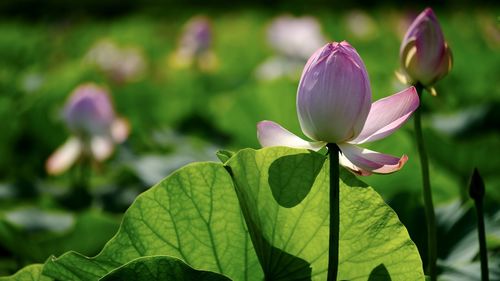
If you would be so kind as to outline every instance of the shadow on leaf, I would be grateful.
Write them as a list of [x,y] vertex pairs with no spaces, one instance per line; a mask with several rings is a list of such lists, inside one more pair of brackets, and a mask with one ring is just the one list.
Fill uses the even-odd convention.
[[369,186],[368,185],[360,180],[352,173],[345,168],[341,166],[340,171],[340,178],[347,186],[354,187],[361,187],[365,188]]
[[299,204],[307,195],[311,189],[317,176],[321,170],[324,162],[326,158],[321,154],[310,152],[284,156],[277,159],[269,166],[269,173],[268,182],[275,200],[283,207],[290,208]]
[[384,264],[380,264],[371,271],[368,281],[390,281],[392,280],[387,269]]
[[250,235],[256,250],[258,258],[264,272],[264,281],[287,281],[291,280],[298,281],[305,281],[312,280],[312,271],[311,264],[303,259],[288,253],[278,248],[273,246],[265,239],[256,225],[249,223]]

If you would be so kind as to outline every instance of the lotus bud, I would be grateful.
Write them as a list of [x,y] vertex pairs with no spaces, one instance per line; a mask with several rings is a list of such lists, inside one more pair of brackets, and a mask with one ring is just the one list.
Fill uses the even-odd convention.
[[469,187],[469,194],[472,199],[478,201],[483,200],[485,193],[485,185],[483,180],[477,168],[475,168],[471,177]]
[[183,49],[193,55],[198,56],[203,53],[209,50],[212,42],[212,34],[211,21],[206,17],[200,16],[192,19],[187,23],[186,27],[180,42],[181,49]]
[[407,77],[406,82],[412,84],[420,83],[425,86],[430,86],[443,77],[449,72],[452,66],[452,56],[451,51],[445,39],[438,21],[432,9],[427,8],[416,18],[410,26],[403,40],[400,51],[400,57],[401,65]]
[[331,143],[339,143],[350,140],[359,135],[364,125],[371,107],[371,90],[368,75],[364,63],[354,48],[344,41],[340,43],[335,42],[327,44],[315,52],[310,58],[304,68],[298,89],[297,98],[297,111],[302,130],[310,139],[319,140]]
[[70,96],[68,101],[65,106],[64,111],[65,120],[71,131],[80,136],[85,136],[108,135],[114,120],[115,120],[115,114],[108,94],[106,90],[92,83],[88,83],[80,86],[75,89]]
[[211,49],[213,39],[212,26],[210,19],[204,16],[197,16],[188,21],[188,22],[185,26],[184,31],[179,41],[178,49],[171,55],[170,60],[171,65],[176,68],[186,68],[195,65],[200,71],[207,72],[215,70],[217,66],[217,58],[215,54]]

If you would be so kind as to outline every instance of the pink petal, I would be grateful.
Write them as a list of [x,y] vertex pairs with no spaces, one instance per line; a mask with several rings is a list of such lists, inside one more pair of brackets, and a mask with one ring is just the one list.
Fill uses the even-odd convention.
[[360,169],[360,168],[356,166],[350,161],[346,158],[344,154],[340,153],[339,154],[339,164],[343,166],[355,174],[361,176],[368,176],[372,174],[372,172]]
[[285,129],[278,124],[274,122],[270,121],[262,121],[257,124],[257,135],[259,142],[263,147],[278,146],[284,146],[296,148],[308,149],[318,151],[327,144],[323,142],[309,142],[304,140]]
[[355,173],[362,175],[369,175],[372,173],[378,173],[385,174],[394,172],[402,168],[408,159],[409,158],[405,155],[399,158],[366,149],[350,144],[345,143],[338,146],[345,157],[344,163],[341,163]]
[[114,141],[107,137],[93,137],[91,140],[90,146],[92,154],[95,160],[100,161],[102,161],[108,158],[112,153],[114,149]]
[[82,144],[76,137],[70,138],[51,155],[46,162],[46,169],[49,174],[54,175],[60,174],[62,173],[72,166],[81,154],[82,150]]
[[127,138],[129,134],[130,130],[130,126],[127,120],[123,118],[116,118],[113,122],[111,126],[111,135],[115,143],[120,143],[124,142]]
[[403,125],[417,108],[419,104],[419,98],[414,86],[388,97],[379,100],[373,103],[363,128],[360,134],[356,138],[348,142],[351,143],[358,144],[377,140],[385,137],[392,133]]
[[311,57],[304,68],[298,89],[296,103],[299,120],[303,133],[311,139],[334,143],[339,143],[349,140],[360,133],[371,107],[371,90],[367,70],[359,54],[346,42],[338,43],[334,42],[325,45]]
[[92,83],[86,83],[76,88],[72,93],[67,102],[64,109],[65,119],[70,129],[75,132],[93,135],[94,134],[104,134],[109,128],[113,120],[115,115],[110,96],[106,90]]

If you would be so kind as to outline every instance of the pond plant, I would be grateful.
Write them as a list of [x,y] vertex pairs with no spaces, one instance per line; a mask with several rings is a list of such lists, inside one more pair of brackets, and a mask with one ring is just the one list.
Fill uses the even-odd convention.
[[[400,49],[401,70],[398,75],[407,88],[372,103],[372,90],[366,65],[357,50],[346,41],[327,43],[311,54],[303,69],[296,95],[296,111],[302,133],[311,140],[305,140],[271,120],[257,123],[257,138],[263,149],[244,148],[238,151],[220,150],[216,154],[220,161],[190,163],[180,168],[138,196],[123,216],[119,229],[96,256],[90,257],[74,251],[50,257],[42,264],[29,265],[10,277],[0,277],[0,281],[11,280],[69,280],[80,281],[103,280],[233,280],[237,281],[270,280],[406,280],[438,280],[435,210],[433,206],[428,162],[421,125],[421,105],[424,89],[435,95],[434,84],[451,70],[452,56],[432,9],[425,9],[408,29]],[[129,133],[129,123],[116,114],[108,90],[93,83],[86,83],[77,87],[71,94],[64,108],[63,117],[72,136],[49,157],[46,163],[47,172],[52,175],[62,174],[76,164],[81,171],[74,185],[81,189],[89,189],[89,169],[111,156],[116,145],[126,140]],[[357,177],[383,173],[389,178],[411,160],[404,154],[398,157],[364,148],[365,144],[385,138],[399,130],[413,115],[416,143],[420,157],[427,228],[428,258],[425,273],[421,257],[405,226],[377,192]],[[207,18],[199,15],[188,22],[177,49],[170,57],[171,66],[190,69],[202,76],[214,70],[217,61],[212,49],[212,22]],[[470,194],[477,206],[483,280],[488,280],[488,272],[483,212],[484,182],[476,169],[470,183]],[[200,109],[207,105],[198,103]]]

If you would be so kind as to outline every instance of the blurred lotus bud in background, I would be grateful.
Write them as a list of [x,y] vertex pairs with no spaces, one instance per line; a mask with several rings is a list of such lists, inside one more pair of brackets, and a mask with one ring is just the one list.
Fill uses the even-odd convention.
[[444,38],[440,25],[432,9],[427,8],[416,18],[408,29],[400,48],[400,60],[403,72],[399,75],[404,82],[408,84],[414,84],[419,83],[427,87],[431,86],[440,79],[444,77],[451,69],[452,65],[452,55],[447,43]]
[[183,51],[189,52],[196,55],[202,54],[204,52],[208,51],[211,46],[212,42],[212,29],[210,21],[207,17],[199,16],[192,19],[186,24],[185,29],[183,35],[180,40],[179,44]]
[[45,77],[40,72],[30,71],[21,77],[19,84],[19,88],[23,91],[27,93],[33,93],[39,90],[43,85],[45,81]]
[[500,17],[494,18],[495,17],[490,17],[486,15],[482,11],[480,15],[476,15],[477,23],[481,29],[482,37],[486,43],[492,50],[496,50],[500,49]]
[[365,41],[373,39],[377,35],[378,29],[377,25],[375,21],[369,14],[362,10],[354,10],[346,14],[345,19],[345,24],[348,32],[350,36],[352,36],[356,39]]
[[270,25],[267,32],[267,38],[270,45],[279,53],[288,57],[302,59],[306,61],[311,55],[313,53],[327,41],[322,34],[319,22],[314,18],[310,16],[299,17],[295,17],[288,15],[283,15],[273,20]]
[[66,123],[69,128],[74,134],[87,136],[98,135],[104,135],[108,133],[115,116],[114,110],[107,92],[102,88],[94,84],[84,84],[76,88],[72,93],[64,108],[64,115]]
[[185,24],[183,32],[178,42],[178,48],[170,58],[170,64],[176,68],[187,68],[193,66],[197,67],[200,71],[213,71],[217,66],[217,58],[212,50],[213,35],[212,24],[209,18],[205,16],[196,16],[192,18]]
[[81,157],[89,157],[93,160],[102,161],[106,159],[112,154],[115,144],[125,141],[129,133],[129,126],[127,121],[116,116],[109,94],[105,89],[92,83],[87,83],[77,87],[71,94],[64,108],[64,119],[73,136],[71,137],[59,148],[50,156],[46,163],[46,169],[49,174],[59,174],[65,171],[69,168]]
[[310,16],[296,17],[289,15],[283,15],[272,20],[267,29],[267,40],[269,44],[276,53],[276,55],[268,59],[257,68],[256,75],[259,79],[266,80],[272,80],[284,76],[295,78],[299,76],[304,64],[315,51],[326,43],[327,39],[323,36],[320,23],[315,18]]
[[134,81],[140,78],[146,69],[146,61],[140,49],[133,47],[118,47],[113,41],[105,39],[98,42],[89,50],[85,57],[85,61],[96,66],[113,80],[118,83],[121,83]]

